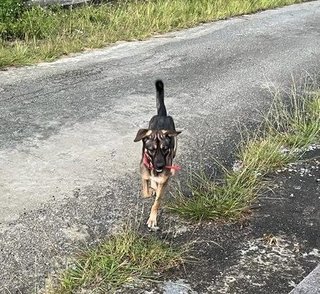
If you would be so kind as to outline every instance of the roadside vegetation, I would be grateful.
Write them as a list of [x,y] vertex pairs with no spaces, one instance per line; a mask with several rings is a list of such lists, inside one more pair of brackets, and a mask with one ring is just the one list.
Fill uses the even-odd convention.
[[284,167],[289,163],[298,160],[310,144],[320,144],[320,91],[305,91],[303,95],[299,95],[295,89],[291,94],[289,102],[277,93],[269,113],[265,118],[261,126],[253,135],[247,130],[238,149],[237,162],[233,169],[228,169],[220,165],[224,175],[221,180],[217,180],[213,176],[209,176],[202,170],[191,173],[186,190],[180,188],[176,190],[174,201],[168,205],[169,210],[177,213],[186,218],[194,220],[215,220],[219,219],[228,220],[238,218],[248,211],[260,192],[267,188],[269,184],[267,177],[272,173]]
[[71,266],[60,277],[58,284],[54,285],[47,285],[46,294],[58,294],[79,293],[76,291],[87,290],[96,293],[111,293],[120,287],[127,283],[137,283],[141,280],[154,280],[154,272],[160,273],[183,263],[183,250],[174,249],[172,246],[168,245],[152,236],[142,236],[136,230],[126,227],[122,232],[110,238],[95,248],[85,251],[76,258]]
[[0,68],[12,66],[31,64],[43,61],[51,61],[63,55],[93,48],[98,48],[122,40],[129,40],[144,39],[158,33],[162,33],[194,26],[201,23],[227,18],[232,16],[245,14],[286,5],[303,2],[303,0],[214,0],[124,0],[114,1],[96,5],[90,4],[68,9],[56,6],[44,8],[36,6],[32,7],[26,4],[25,0],[1,0],[0,5]]

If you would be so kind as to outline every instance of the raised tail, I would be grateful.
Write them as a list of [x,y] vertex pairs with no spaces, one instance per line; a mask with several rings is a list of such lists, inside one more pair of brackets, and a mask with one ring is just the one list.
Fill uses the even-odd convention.
[[164,85],[162,81],[163,80],[156,80],[155,84],[156,88],[156,98],[157,114],[160,116],[167,116],[167,113],[166,108],[164,102]]

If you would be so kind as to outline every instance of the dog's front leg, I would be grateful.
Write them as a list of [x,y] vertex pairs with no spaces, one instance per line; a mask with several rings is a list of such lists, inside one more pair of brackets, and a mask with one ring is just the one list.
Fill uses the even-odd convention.
[[150,190],[149,184],[149,180],[145,179],[142,179],[142,193],[143,197],[147,198],[152,196],[153,193],[151,192],[153,192],[151,188]]
[[156,197],[153,205],[151,209],[150,215],[147,223],[148,227],[153,230],[157,230],[158,229],[157,224],[157,216],[158,210],[160,206],[160,202],[162,197],[164,193],[165,188],[167,183],[159,183],[157,186],[156,193]]

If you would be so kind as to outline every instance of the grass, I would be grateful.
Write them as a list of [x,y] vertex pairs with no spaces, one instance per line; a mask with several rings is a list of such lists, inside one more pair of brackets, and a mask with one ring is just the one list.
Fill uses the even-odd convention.
[[144,39],[155,34],[194,26],[201,23],[227,18],[235,15],[239,15],[301,2],[302,0],[199,0],[142,0],[120,1],[103,4],[98,6],[88,5],[68,10],[57,7],[47,8],[35,7],[24,10],[18,18],[0,21],[0,68],[35,63],[42,61],[50,61],[72,52],[77,52],[92,48],[98,48],[122,40],[129,40]]
[[282,100],[278,93],[276,93],[275,100],[266,119],[266,127],[271,136],[276,137],[285,145],[291,148],[302,148],[312,143],[319,142],[320,134],[320,91],[307,90],[303,96],[299,95],[294,88],[288,105],[286,105],[284,100]]
[[142,279],[154,279],[154,272],[162,272],[183,262],[183,251],[174,249],[155,238],[151,236],[142,236],[132,229],[125,228],[121,233],[112,237],[97,247],[86,251],[76,258],[72,266],[61,275],[59,285],[47,289],[47,294],[52,293],[58,294],[73,293],[82,290],[86,290],[95,291],[89,293],[111,293],[126,283],[130,283],[137,282]]
[[245,135],[239,147],[237,158],[240,165],[236,170],[229,170],[223,167],[224,175],[221,181],[216,180],[212,177],[207,176],[203,171],[193,172],[187,184],[187,191],[177,190],[174,201],[168,205],[169,210],[179,214],[186,218],[193,220],[212,220],[221,219],[228,220],[238,218],[250,209],[251,205],[261,191],[268,186],[267,175],[282,168],[290,162],[295,161],[300,157],[304,149],[313,143],[320,144],[320,91],[305,91],[303,95],[299,95],[294,91],[287,102],[277,94],[268,114],[265,118],[261,128],[252,135]]

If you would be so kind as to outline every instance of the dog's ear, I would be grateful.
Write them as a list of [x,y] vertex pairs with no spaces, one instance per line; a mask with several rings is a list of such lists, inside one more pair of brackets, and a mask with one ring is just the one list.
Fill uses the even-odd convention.
[[149,131],[151,130],[145,129],[141,129],[137,132],[136,139],[135,137],[134,142],[137,142],[141,140],[145,137],[149,135]]
[[180,134],[182,131],[167,130],[162,131],[163,133],[170,137],[174,137]]

